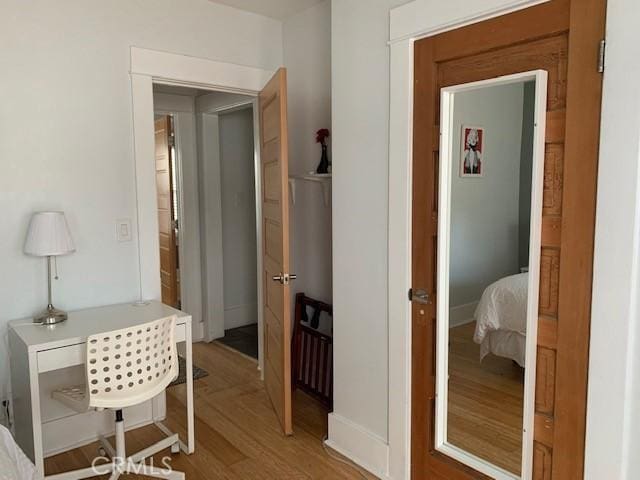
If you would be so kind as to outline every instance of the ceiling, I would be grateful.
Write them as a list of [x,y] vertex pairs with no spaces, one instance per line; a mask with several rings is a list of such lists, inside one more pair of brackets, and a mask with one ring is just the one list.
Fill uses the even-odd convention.
[[324,0],[209,0],[217,3],[222,4],[239,9],[278,19],[283,20],[290,16],[307,9],[323,1]]

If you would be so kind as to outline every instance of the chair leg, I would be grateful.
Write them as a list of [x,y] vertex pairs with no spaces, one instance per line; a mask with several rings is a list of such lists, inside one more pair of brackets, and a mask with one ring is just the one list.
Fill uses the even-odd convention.
[[[108,457],[112,461],[117,455],[115,450],[112,444],[104,436],[100,435],[99,437],[99,441],[101,446],[100,449],[104,451],[104,456]],[[102,456],[102,451],[101,454]]]
[[127,467],[125,433],[125,428],[122,410],[116,410],[115,437],[115,455],[111,458],[114,466],[114,470],[110,480],[117,480],[120,476],[122,472],[126,471]]
[[132,463],[139,463],[161,451],[167,448],[171,447],[173,453],[173,445],[179,444],[179,438],[177,434],[174,434],[137,453],[129,457],[129,461]]
[[114,462],[123,462],[126,457],[125,428],[122,410],[117,410],[116,413],[115,436],[115,455]]

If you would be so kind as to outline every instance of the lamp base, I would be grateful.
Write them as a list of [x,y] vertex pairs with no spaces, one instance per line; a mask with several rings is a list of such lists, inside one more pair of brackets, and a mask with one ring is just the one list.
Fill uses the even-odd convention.
[[53,305],[48,305],[47,309],[39,315],[34,318],[34,323],[38,323],[44,325],[54,325],[66,321],[68,317],[67,313],[61,310],[56,309]]

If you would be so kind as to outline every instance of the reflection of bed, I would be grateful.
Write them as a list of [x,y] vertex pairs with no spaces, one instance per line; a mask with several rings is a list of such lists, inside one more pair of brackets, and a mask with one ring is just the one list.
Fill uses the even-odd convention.
[[15,442],[10,432],[0,424],[0,480],[35,480],[43,478],[36,473],[35,468]]
[[528,272],[502,278],[485,289],[474,315],[476,326],[474,341],[481,346],[481,360],[489,353],[512,359],[518,363],[521,367],[525,367],[525,349],[528,283]]

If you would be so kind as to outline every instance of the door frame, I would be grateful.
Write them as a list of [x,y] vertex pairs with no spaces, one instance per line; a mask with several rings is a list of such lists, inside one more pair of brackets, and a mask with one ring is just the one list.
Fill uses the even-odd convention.
[[[154,129],[153,83],[193,87],[208,90],[242,94],[256,97],[273,75],[274,71],[131,46],[130,52],[130,73],[132,104],[133,148],[136,212],[136,228],[139,281],[139,302],[161,297],[160,279],[158,273],[160,264],[159,249],[155,172],[153,159],[155,150]],[[258,313],[259,357],[259,369],[263,366],[262,337],[262,315],[260,307]],[[261,197],[261,183],[257,176],[256,215],[261,215],[261,209],[257,202]],[[261,229],[258,229],[258,269],[261,269]],[[258,305],[262,304],[262,289],[259,282]],[[259,145],[256,145],[256,162],[259,166]],[[190,228],[183,224],[183,229]]]
[[548,0],[488,0],[477,10],[463,9],[458,3],[452,3],[435,12],[429,2],[422,0],[415,0],[407,4],[392,9],[390,13],[390,64],[389,161],[388,274],[388,349],[389,355],[388,478],[405,479],[410,478],[411,452],[411,361],[412,331],[411,304],[407,300],[407,291],[411,288],[412,268],[412,194],[413,190],[412,167],[413,158],[414,44],[418,40],[548,2]]

